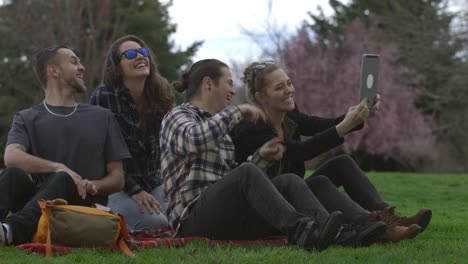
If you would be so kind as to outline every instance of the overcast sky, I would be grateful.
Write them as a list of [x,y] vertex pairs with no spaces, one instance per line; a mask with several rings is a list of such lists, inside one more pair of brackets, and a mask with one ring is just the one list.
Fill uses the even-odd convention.
[[[216,58],[227,62],[231,59],[241,60],[246,59],[255,59],[259,57],[260,53],[258,46],[242,33],[242,28],[257,32],[262,32],[268,17],[268,0],[175,0],[169,10],[172,21],[177,24],[177,32],[172,36],[177,46],[184,48],[197,40],[204,40],[203,44],[197,53],[194,59]],[[285,34],[290,34],[298,28],[303,20],[308,18],[307,11],[317,12],[317,6],[321,5],[326,15],[331,14],[332,10],[328,4],[328,0],[272,0],[271,18],[277,26],[284,26],[286,30]],[[349,2],[345,0],[341,2]]]

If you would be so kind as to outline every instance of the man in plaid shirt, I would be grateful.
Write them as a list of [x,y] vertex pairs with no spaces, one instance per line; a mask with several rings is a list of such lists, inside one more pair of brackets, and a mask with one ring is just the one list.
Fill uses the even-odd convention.
[[232,77],[228,67],[218,60],[211,59],[197,62],[174,85],[177,90],[185,92],[188,102],[176,107],[164,117],[162,124],[160,137],[161,157],[161,170],[164,178],[165,192],[168,199],[168,214],[170,223],[179,236],[203,236],[213,239],[255,239],[270,235],[287,234],[289,242],[307,250],[324,250],[334,240],[340,229],[343,222],[342,212],[328,213],[301,179],[293,174],[281,175],[271,180],[262,169],[268,166],[272,160],[280,160],[284,149],[281,138],[275,138],[267,142],[249,158],[249,162],[238,166],[235,161],[233,143],[228,133],[242,118],[254,122],[263,116],[262,110],[250,105],[228,106],[234,93]]

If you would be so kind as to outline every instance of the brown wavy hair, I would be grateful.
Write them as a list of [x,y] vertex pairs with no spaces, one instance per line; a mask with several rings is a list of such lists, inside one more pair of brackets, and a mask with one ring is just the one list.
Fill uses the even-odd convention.
[[[169,82],[161,76],[156,66],[154,54],[150,51],[149,64],[150,68],[150,72],[145,82],[143,92],[141,99],[141,103],[137,106],[142,126],[147,133],[158,135],[161,123],[164,116],[174,105],[174,95],[172,92]],[[123,86],[123,72],[120,65],[120,46],[127,41],[133,41],[137,43],[142,47],[148,47],[144,41],[138,37],[133,35],[127,35],[118,39],[112,44],[107,53],[103,69],[102,77],[104,85],[114,88]]]

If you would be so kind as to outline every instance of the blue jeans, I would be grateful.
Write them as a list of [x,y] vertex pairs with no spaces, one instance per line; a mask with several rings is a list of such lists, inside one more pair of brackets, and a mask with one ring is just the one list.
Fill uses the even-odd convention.
[[[166,215],[163,213],[158,214],[156,213],[150,214],[146,209],[142,214],[140,211],[137,202],[130,196],[124,192],[118,192],[120,193],[115,193],[109,196],[108,206],[113,212],[117,212],[123,215],[125,218],[126,223],[129,230],[148,230],[163,229],[168,228],[168,221]],[[165,211],[167,204],[164,198],[163,192],[165,187],[161,185],[152,190],[149,194],[156,198],[161,205]]]

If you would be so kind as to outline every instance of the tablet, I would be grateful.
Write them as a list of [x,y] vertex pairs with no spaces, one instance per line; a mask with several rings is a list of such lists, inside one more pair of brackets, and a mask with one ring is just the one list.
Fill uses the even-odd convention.
[[368,102],[369,107],[373,106],[376,94],[377,94],[378,75],[379,71],[379,54],[363,54],[362,59],[361,71],[360,88],[360,101],[366,97]]

